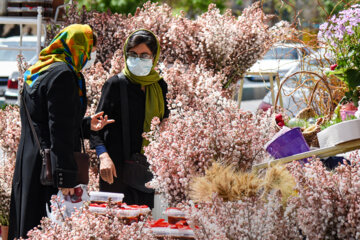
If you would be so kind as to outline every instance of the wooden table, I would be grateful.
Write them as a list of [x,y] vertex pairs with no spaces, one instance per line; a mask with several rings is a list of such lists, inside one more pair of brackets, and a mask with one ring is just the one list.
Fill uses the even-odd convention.
[[339,144],[335,146],[319,149],[314,150],[302,153],[279,159],[274,160],[270,160],[266,162],[259,164],[255,165],[252,167],[253,171],[258,171],[258,170],[272,166],[276,164],[281,164],[288,163],[293,161],[311,157],[315,156],[321,158],[332,156],[338,154],[360,149],[360,139],[355,139],[357,140],[354,140]]
[[[275,102],[274,83],[274,79],[275,79],[278,87],[280,86],[280,80],[279,76],[277,72],[246,72],[245,75],[252,75],[269,76],[270,84],[270,88],[272,100],[272,103],[274,106]],[[240,85],[238,92],[238,99],[237,97],[238,106],[240,109],[242,98],[242,94],[244,82],[244,76],[241,80]],[[281,93],[280,94],[279,99],[279,103],[281,107],[283,107],[283,103]]]

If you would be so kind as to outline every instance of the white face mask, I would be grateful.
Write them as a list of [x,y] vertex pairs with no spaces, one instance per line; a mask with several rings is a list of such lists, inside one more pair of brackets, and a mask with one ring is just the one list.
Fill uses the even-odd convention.
[[97,55],[96,49],[93,53],[92,51],[90,55],[90,61],[89,59],[83,68],[83,70],[90,68],[95,62],[96,58],[96,53]]
[[127,66],[131,73],[137,76],[147,76],[150,72],[152,68],[153,64],[152,59],[141,59],[137,57],[137,58],[132,57],[128,57],[127,60]]

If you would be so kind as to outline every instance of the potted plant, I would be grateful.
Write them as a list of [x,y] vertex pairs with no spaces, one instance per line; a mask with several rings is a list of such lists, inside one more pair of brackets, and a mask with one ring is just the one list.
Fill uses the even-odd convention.
[[3,240],[7,240],[8,234],[9,219],[10,205],[11,191],[10,184],[12,183],[5,182],[3,178],[0,178],[0,203],[1,201],[0,208],[0,216],[1,232],[1,236]]
[[332,65],[328,74],[330,75],[334,75],[344,82],[347,87],[347,91],[341,102],[344,106],[343,111],[350,111],[357,110],[352,105],[357,108],[360,94],[359,88],[360,84],[360,41],[359,43],[360,35],[360,4],[355,4],[348,9],[341,11],[338,15],[334,15],[326,22],[321,25],[318,35],[318,39],[326,48],[330,50],[331,55],[336,59],[336,64]]
[[1,235],[3,240],[6,240],[8,235],[9,217],[10,211],[11,189],[13,175],[15,162],[10,160],[6,158],[2,160],[3,162],[0,166],[0,217],[1,231]]

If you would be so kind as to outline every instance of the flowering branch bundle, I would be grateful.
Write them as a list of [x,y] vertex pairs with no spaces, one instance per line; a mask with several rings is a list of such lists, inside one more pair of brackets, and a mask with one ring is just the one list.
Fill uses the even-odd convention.
[[[242,15],[237,18],[228,10],[223,16],[213,3],[209,5],[209,10],[195,20],[186,19],[184,12],[179,16],[174,16],[170,7],[165,4],[160,5],[149,1],[144,4],[142,8],[138,8],[135,14],[126,16],[120,14],[100,13],[95,11],[77,10],[76,5],[72,6],[68,12],[68,19],[65,24],[79,23],[90,24],[99,36],[99,43],[97,47],[98,57],[106,70],[110,69],[111,60],[116,50],[122,50],[127,36],[134,30],[143,28],[153,31],[159,38],[161,50],[160,62],[171,64],[177,60],[187,64],[203,64],[207,70],[213,69],[217,72],[224,72],[228,79],[235,81],[269,49],[274,42],[288,38],[292,31],[288,23],[280,22],[275,28],[270,28],[267,24],[269,17],[263,13],[259,2],[244,10]],[[50,26],[49,36],[52,37],[58,31],[58,27]]]
[[215,162],[206,172],[205,177],[197,177],[192,179],[190,196],[193,201],[197,203],[199,207],[194,207],[192,202],[183,208],[187,209],[188,219],[192,224],[200,226],[196,231],[197,239],[301,239],[299,229],[296,222],[296,216],[292,206],[287,207],[287,202],[290,196],[296,195],[293,189],[295,182],[291,174],[287,171],[286,166],[275,166],[267,170],[266,175],[245,172],[235,171],[232,167],[221,164]]
[[297,218],[296,220],[304,233],[308,239],[356,239],[360,237],[360,161],[358,154],[352,161],[352,165],[346,164],[337,167],[334,172],[327,171],[320,160],[315,160],[303,167],[298,164],[293,164],[291,170],[297,184],[296,189],[299,195],[287,203],[296,211]]
[[[266,23],[269,19],[269,16],[265,15],[262,9],[259,1],[244,10],[241,15],[237,18],[232,15],[231,10],[227,10],[225,14],[221,15],[219,9],[216,8],[215,4],[210,4],[208,12],[204,13],[195,22],[201,27],[197,37],[200,41],[199,44],[201,56],[208,69],[213,69],[224,72],[229,80],[238,80],[243,73],[249,68],[259,59],[260,59],[274,42],[280,39],[271,37],[274,35],[279,35],[279,29],[274,28],[270,29]],[[284,25],[283,29],[290,27]]]
[[42,219],[41,224],[37,227],[28,232],[28,239],[75,239],[79,240],[84,239],[109,239],[126,240],[130,239],[143,240],[141,239],[150,240],[155,240],[156,238],[149,232],[144,230],[147,225],[146,221],[140,221],[127,226],[116,214],[111,207],[109,208],[106,215],[96,214],[89,211],[86,206],[74,212],[70,217],[66,217],[59,197],[54,195],[51,200],[52,219],[46,217]]
[[181,109],[181,111],[197,110],[202,108],[200,100],[210,96],[215,95],[221,92],[223,96],[229,97],[231,93],[229,89],[223,90],[222,86],[226,83],[226,75],[219,73],[215,73],[213,70],[205,71],[203,65],[197,65],[193,64],[189,66],[184,65],[179,62],[176,62],[172,67],[163,69],[162,75],[168,84],[168,92],[167,96],[168,102],[168,106],[172,109]]
[[267,201],[262,200],[259,196],[249,198],[245,198],[241,201],[229,202],[224,201],[215,195],[210,203],[202,203],[195,206],[193,204],[186,208],[187,218],[190,225],[194,230],[197,239],[215,239],[219,240],[246,239],[303,239],[296,224],[293,220],[293,216],[286,211],[281,203],[281,196],[276,192],[269,195]]
[[0,129],[0,145],[4,153],[7,160],[12,163],[15,162],[17,149],[20,139],[21,124],[20,121],[19,106],[12,106],[8,105],[10,106],[6,106],[4,110],[0,110],[0,120],[1,124]]
[[12,181],[15,166],[15,162],[14,161],[10,162],[5,162],[5,160],[4,159],[0,165],[0,203],[1,201],[0,208],[0,224],[3,226],[8,226],[9,224],[10,205]]
[[[264,144],[271,139],[273,133],[272,129],[268,126],[271,118],[271,114],[265,113],[255,115],[249,112],[244,112],[237,108],[236,104],[232,100],[222,97],[220,91],[202,99],[197,99],[197,108],[186,111],[183,106],[178,107],[172,110],[170,117],[160,125],[153,126],[153,130],[148,136],[151,140],[150,145],[146,148],[145,153],[151,165],[151,169],[155,176],[151,184],[160,192],[164,194],[169,203],[174,205],[188,199],[188,191],[190,179],[195,176],[199,175],[203,175],[214,159],[221,159],[226,165],[233,165],[238,169],[245,170],[251,167],[252,163],[262,161],[266,153],[263,148]],[[156,124],[155,119],[152,123]]]

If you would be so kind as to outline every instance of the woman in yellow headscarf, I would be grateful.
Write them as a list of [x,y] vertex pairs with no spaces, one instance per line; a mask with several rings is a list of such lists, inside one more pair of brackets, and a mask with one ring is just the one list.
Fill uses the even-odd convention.
[[154,191],[145,187],[145,182],[151,180],[152,175],[148,171],[148,164],[143,154],[143,147],[149,143],[142,137],[142,133],[150,131],[150,125],[153,118],[157,117],[161,120],[167,117],[169,113],[166,100],[167,88],[167,84],[161,77],[155,68],[159,59],[160,51],[159,41],[151,31],[141,29],[134,32],[129,36],[124,45],[124,49],[125,67],[121,73],[108,79],[103,86],[101,98],[96,112],[104,112],[111,118],[115,119],[115,124],[109,125],[102,130],[93,135],[91,139],[92,147],[96,148],[97,153],[100,159],[100,190],[103,191],[124,193],[125,196],[124,201],[128,204],[145,204],[153,208],[154,198]]
[[[83,118],[86,111],[86,92],[84,79],[80,71],[84,68],[85,64],[96,57],[91,53],[95,51],[96,36],[89,25],[74,24],[63,29],[53,40],[50,45],[42,50],[37,63],[29,68],[24,75],[24,85],[21,95],[22,100],[20,110],[22,128],[16,161],[11,197],[9,239],[25,237],[28,231],[38,225],[42,217],[46,216],[46,203],[49,203],[51,195],[56,194],[59,189],[66,195],[74,195],[74,188],[77,184],[77,167],[74,157],[74,152],[80,152],[81,145],[80,138],[89,136],[91,130],[96,131],[112,121],[102,118],[102,112],[89,118]],[[52,163],[53,186],[45,186],[40,183],[40,174],[42,161],[36,139],[38,137],[42,149],[50,149],[50,156]],[[36,136],[32,131],[31,126],[35,128]]]

